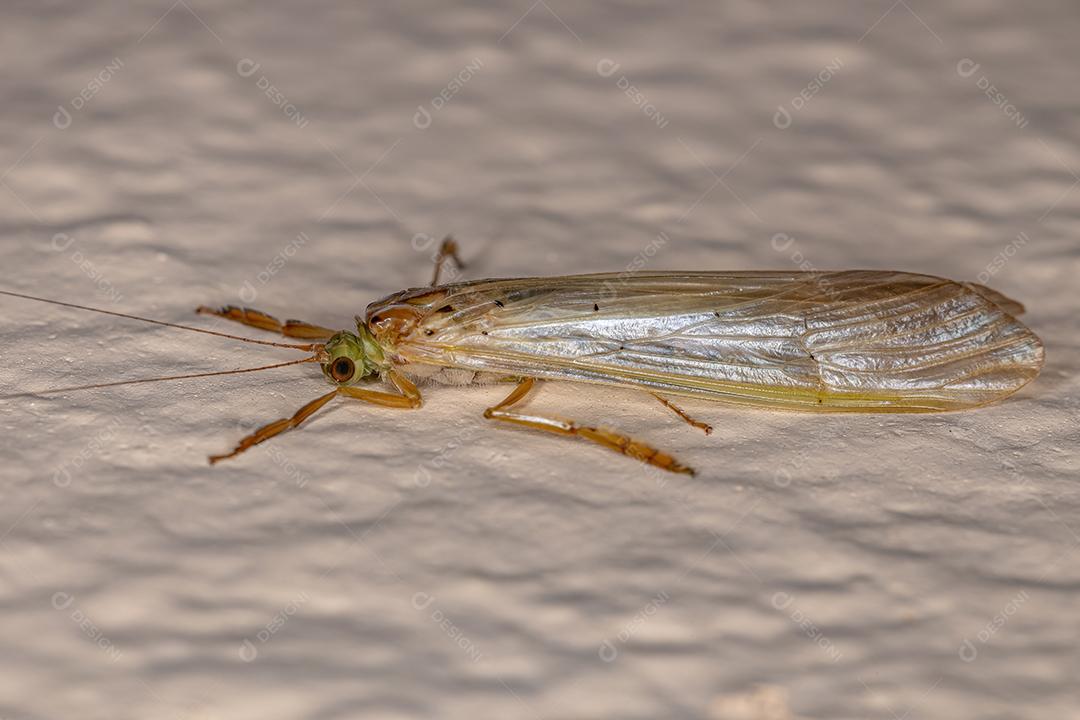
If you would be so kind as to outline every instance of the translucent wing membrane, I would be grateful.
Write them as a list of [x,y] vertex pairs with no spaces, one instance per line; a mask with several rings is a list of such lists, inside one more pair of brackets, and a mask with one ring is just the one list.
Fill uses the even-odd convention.
[[368,324],[401,361],[544,378],[601,383],[759,406],[818,411],[877,411],[910,412],[962,409],[992,402],[1013,393],[1037,375],[1044,360],[1040,340],[1014,317],[1023,306],[988,288],[910,273],[873,271],[837,272],[672,272],[591,275],[480,281],[405,291],[368,306]]

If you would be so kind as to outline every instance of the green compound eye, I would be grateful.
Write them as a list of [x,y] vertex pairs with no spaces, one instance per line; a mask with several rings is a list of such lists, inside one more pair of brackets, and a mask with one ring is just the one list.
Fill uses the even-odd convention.
[[355,364],[350,358],[342,356],[336,359],[332,364],[330,371],[332,378],[338,382],[345,382],[352,378],[355,371]]

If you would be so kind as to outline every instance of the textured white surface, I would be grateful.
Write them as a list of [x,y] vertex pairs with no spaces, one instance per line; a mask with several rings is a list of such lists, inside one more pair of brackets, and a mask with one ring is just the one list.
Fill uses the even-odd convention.
[[[413,235],[457,234],[475,277],[620,270],[667,238],[644,262],[653,269],[896,268],[975,280],[1010,244],[1014,250],[989,283],[1029,305],[1026,320],[1048,345],[1045,373],[1010,402],[981,411],[939,416],[812,416],[685,404],[717,430],[707,438],[633,393],[547,385],[531,407],[609,424],[657,444],[702,469],[701,478],[661,477],[586,444],[489,426],[479,415],[503,388],[434,388],[420,413],[337,405],[300,430],[211,471],[204,456],[227,449],[253,424],[290,413],[325,388],[315,368],[2,402],[0,510],[0,718],[605,718],[1080,718],[1078,429],[1076,276],[1080,273],[1080,132],[1075,99],[1080,19],[1072,3],[881,2],[496,4],[163,2],[5,3],[1,28],[4,112],[0,124],[0,265],[5,288],[215,327],[190,313],[197,304],[241,301],[277,314],[343,327],[372,299],[429,278],[428,253],[414,250]],[[2,298],[0,384],[8,391],[288,360],[292,354]],[[471,76],[440,110],[433,101],[469,65]],[[73,101],[102,71],[111,76],[86,102]],[[651,118],[620,86],[633,84],[655,109]],[[796,99],[820,74],[831,75],[807,103]],[[1003,93],[1005,110],[979,87],[991,83]],[[71,116],[64,130],[51,122],[61,104]],[[790,127],[773,124],[779,105],[788,108]],[[413,124],[420,105],[430,114],[425,129]]]

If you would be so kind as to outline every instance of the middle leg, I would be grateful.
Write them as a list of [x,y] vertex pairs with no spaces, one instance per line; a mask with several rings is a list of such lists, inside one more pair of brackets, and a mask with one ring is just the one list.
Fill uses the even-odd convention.
[[234,457],[259,444],[288,430],[298,427],[309,417],[325,405],[336,396],[341,395],[384,407],[407,409],[419,408],[422,403],[421,394],[413,383],[391,369],[388,373],[388,378],[400,394],[352,387],[340,387],[308,403],[289,418],[284,418],[262,426],[240,440],[233,450],[226,454],[211,456],[209,460],[211,466],[222,460]]

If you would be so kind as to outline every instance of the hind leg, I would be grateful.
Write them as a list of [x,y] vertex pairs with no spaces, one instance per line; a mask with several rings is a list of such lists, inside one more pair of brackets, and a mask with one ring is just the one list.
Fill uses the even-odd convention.
[[645,463],[673,473],[695,475],[694,469],[680,463],[671,456],[620,433],[607,429],[583,425],[573,421],[516,412],[509,409],[523,400],[534,387],[535,381],[531,378],[524,378],[504,400],[484,412],[483,417],[556,434],[578,436]]
[[713,428],[708,424],[693,418],[678,406],[669,400],[656,393],[649,393],[666,407],[671,410],[690,426],[700,429],[707,435],[711,434]]

